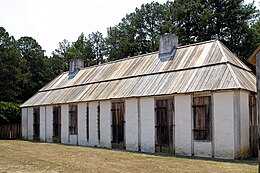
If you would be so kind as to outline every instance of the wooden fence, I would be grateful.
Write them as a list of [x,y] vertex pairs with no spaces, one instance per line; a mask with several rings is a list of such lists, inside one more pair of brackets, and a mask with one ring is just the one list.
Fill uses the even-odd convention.
[[0,139],[20,139],[21,137],[21,123],[10,123],[8,124],[1,125],[0,123]]

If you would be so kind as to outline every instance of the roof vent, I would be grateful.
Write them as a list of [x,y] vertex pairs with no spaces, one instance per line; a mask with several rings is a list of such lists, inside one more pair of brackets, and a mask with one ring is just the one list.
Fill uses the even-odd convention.
[[79,59],[72,59],[70,60],[69,69],[69,75],[68,73],[69,79],[70,79],[74,77],[78,72],[79,71],[81,70],[79,69],[84,67],[84,61]]
[[160,37],[159,54],[159,58],[161,62],[163,62],[168,60],[176,53],[176,49],[178,46],[178,37],[175,35],[167,33],[168,34],[165,34],[161,36]]

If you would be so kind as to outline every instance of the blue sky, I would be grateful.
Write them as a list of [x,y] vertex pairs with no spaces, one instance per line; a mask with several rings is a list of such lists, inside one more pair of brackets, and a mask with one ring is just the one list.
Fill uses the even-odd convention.
[[[82,31],[86,36],[92,32],[99,31],[106,35],[106,27],[117,25],[125,15],[134,11],[137,6],[138,8],[143,4],[152,2],[152,0],[111,0],[107,1],[101,0],[73,0],[75,1],[67,0],[0,0],[0,26],[4,27],[7,31],[17,39],[23,36],[30,36],[37,40],[37,42],[41,45],[48,55],[58,47],[58,43],[64,39],[68,40],[71,42],[75,41]],[[164,3],[168,0],[158,0],[158,2]],[[246,0],[245,3],[252,2],[252,0]],[[254,3],[259,5],[259,0]]]

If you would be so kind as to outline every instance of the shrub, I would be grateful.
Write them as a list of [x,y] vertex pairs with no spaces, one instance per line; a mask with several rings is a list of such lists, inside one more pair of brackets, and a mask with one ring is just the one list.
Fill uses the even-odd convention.
[[12,123],[16,122],[20,122],[21,120],[21,111],[18,104],[10,102],[6,102],[0,101],[0,124]]

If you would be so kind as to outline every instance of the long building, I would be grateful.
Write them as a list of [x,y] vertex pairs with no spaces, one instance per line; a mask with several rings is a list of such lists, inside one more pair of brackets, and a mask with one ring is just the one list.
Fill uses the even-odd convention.
[[242,158],[250,156],[255,148],[256,138],[254,134],[257,119],[256,114],[256,79],[252,71],[218,40],[214,40],[183,46],[178,46],[176,38],[173,42],[168,34],[165,45],[161,42],[160,52],[156,52],[123,59],[81,69],[82,61],[74,60],[71,64],[71,70],[61,74],[41,89],[32,97],[21,105],[22,111],[22,133],[23,139],[87,146],[122,149],[152,153],[157,152],[164,152],[173,154],[221,158]]

